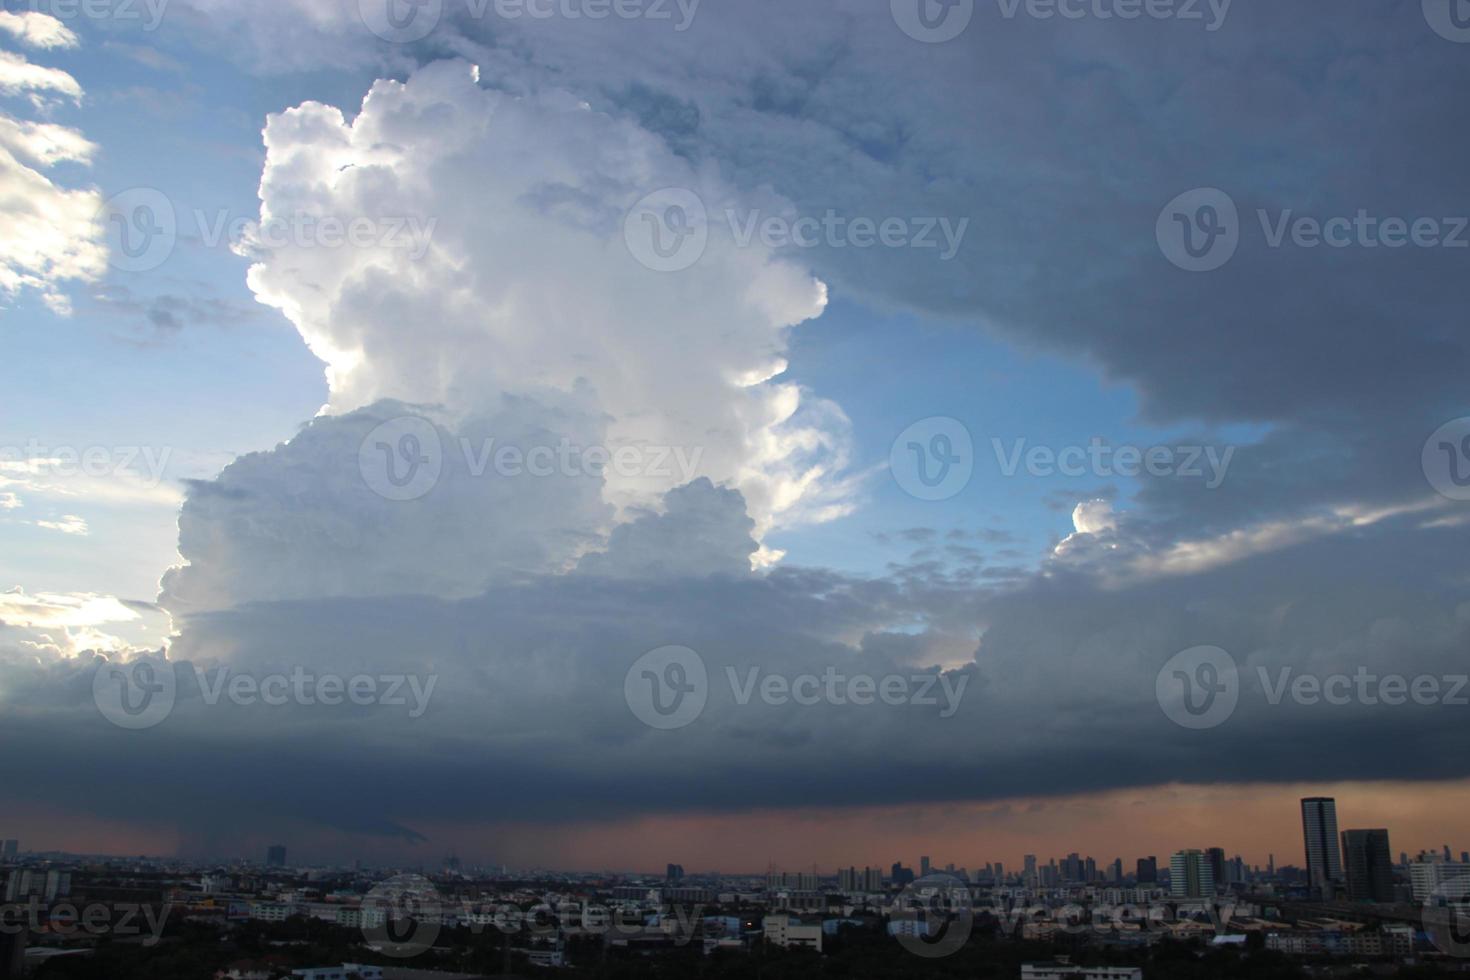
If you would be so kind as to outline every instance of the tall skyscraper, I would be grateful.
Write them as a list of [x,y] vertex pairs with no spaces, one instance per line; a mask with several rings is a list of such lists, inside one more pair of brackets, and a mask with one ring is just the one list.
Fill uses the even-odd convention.
[[1196,849],[1190,849],[1175,853],[1170,860],[1170,888],[1172,897],[1185,898],[1201,898],[1212,897],[1215,893],[1215,884],[1209,861],[1204,852]]
[[1023,874],[1024,884],[1030,887],[1034,887],[1038,884],[1037,867],[1037,857],[1033,854],[1026,854],[1023,858]]
[[684,878],[685,874],[683,866],[679,864],[670,863],[666,865],[666,880],[670,882],[676,882],[680,881]]
[[1228,877],[1226,871],[1226,856],[1223,848],[1211,847],[1206,852],[1214,882],[1217,888],[1228,883]]
[[1349,899],[1355,901],[1392,902],[1394,897],[1392,862],[1388,830],[1384,829],[1350,830],[1342,831],[1342,848]]
[[286,863],[286,857],[287,853],[285,845],[273,845],[268,848],[266,860],[267,867],[284,867]]
[[1307,871],[1309,886],[1318,897],[1325,900],[1333,897],[1336,884],[1342,879],[1342,870],[1335,798],[1314,797],[1301,799],[1301,803]]
[[1146,858],[1138,858],[1136,865],[1136,877],[1139,884],[1150,884],[1158,882],[1157,865],[1157,856],[1150,856]]
[[929,875],[931,870],[931,862],[929,856],[921,856],[920,861],[920,877],[925,877]]
[[7,860],[14,860],[18,855],[18,840],[14,839],[7,839],[0,843],[0,856]]
[[1083,863],[1078,853],[1072,852],[1064,860],[1062,873],[1064,881],[1075,882],[1080,882],[1084,880]]

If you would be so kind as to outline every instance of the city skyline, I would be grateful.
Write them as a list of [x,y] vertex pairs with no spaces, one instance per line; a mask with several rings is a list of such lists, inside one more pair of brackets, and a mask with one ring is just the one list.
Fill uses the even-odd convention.
[[[288,855],[306,854],[306,862],[338,867],[366,858],[379,867],[433,867],[450,852],[469,864],[583,872],[601,870],[653,874],[666,865],[669,852],[680,851],[680,864],[693,874],[763,875],[771,864],[781,871],[806,871],[816,864],[829,877],[850,866],[887,868],[897,860],[919,872],[922,857],[930,857],[937,871],[950,864],[973,871],[998,861],[1010,871],[1022,870],[1029,854],[1044,862],[1074,853],[1096,859],[1100,868],[1118,858],[1130,875],[1138,858],[1157,857],[1160,869],[1167,872],[1170,855],[1181,850],[1221,847],[1229,858],[1241,856],[1249,867],[1295,867],[1305,871],[1300,789],[1272,788],[1269,798],[1253,805],[1251,823],[1270,838],[1255,847],[1239,844],[1239,827],[1181,826],[1177,814],[1165,811],[1157,818],[1170,829],[1156,834],[1138,829],[1138,799],[1121,800],[1116,820],[1097,825],[1093,832],[1059,831],[1076,837],[1057,839],[1050,849],[1038,842],[1011,844],[1012,851],[983,842],[988,832],[973,830],[977,843],[963,843],[962,820],[930,837],[861,829],[856,837],[874,841],[865,845],[847,844],[841,827],[831,825],[832,815],[808,814],[802,818],[823,824],[822,840],[791,833],[789,812],[732,817],[713,831],[718,835],[748,834],[751,845],[731,845],[729,849],[745,851],[757,841],[774,842],[778,823],[787,829],[781,845],[757,866],[723,862],[705,863],[688,856],[706,845],[711,825],[693,817],[690,823],[635,827],[611,826],[604,833],[648,853],[643,866],[601,864],[590,856],[613,845],[596,839],[586,849],[568,848],[562,839],[540,845],[546,852],[570,854],[566,861],[517,859],[517,855],[536,855],[539,832],[530,827],[509,838],[500,853],[428,841],[413,858],[316,849],[304,841],[285,845]],[[1453,822],[1420,813],[1425,807],[1396,799],[1400,788],[1387,788],[1383,796],[1395,806],[1374,807],[1370,797],[1327,797],[1347,802],[1350,819],[1339,831],[1386,825],[1393,839],[1392,856],[1449,850],[1455,860],[1470,846],[1470,839],[1460,840]],[[224,849],[208,854],[131,847],[104,852],[59,847],[34,847],[35,851],[132,854],[200,860],[259,860],[273,844],[262,843],[257,854],[249,848]],[[1017,822],[1036,822],[1036,810],[1014,815]],[[1079,826],[1063,811],[1058,818],[1068,827]],[[1430,809],[1452,805],[1450,796]],[[38,838],[26,837],[27,848]]]

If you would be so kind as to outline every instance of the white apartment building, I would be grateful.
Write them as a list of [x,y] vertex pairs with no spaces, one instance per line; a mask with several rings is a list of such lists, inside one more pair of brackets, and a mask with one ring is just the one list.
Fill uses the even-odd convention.
[[383,971],[381,967],[356,964],[343,964],[333,967],[304,968],[293,970],[291,976],[305,980],[383,980]]
[[[1470,877],[1470,865],[1440,861],[1416,861],[1409,864],[1410,879],[1415,903],[1423,903],[1449,882]],[[1470,900],[1470,880],[1441,893],[1444,897],[1454,900]]]
[[1021,976],[1022,980],[1142,980],[1143,975],[1141,969],[1133,967],[1083,967],[1068,963],[1054,962],[1055,963],[1023,964]]
[[793,917],[782,915],[764,917],[762,924],[766,940],[782,948],[807,948],[821,952],[823,931],[820,923],[804,924]]
[[285,922],[297,911],[295,905],[280,903],[251,903],[249,912],[250,918],[257,921],[276,922]]

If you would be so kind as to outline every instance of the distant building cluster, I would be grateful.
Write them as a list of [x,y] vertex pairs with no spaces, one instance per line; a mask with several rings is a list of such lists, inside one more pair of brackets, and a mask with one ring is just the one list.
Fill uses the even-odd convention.
[[[931,956],[940,942],[964,944],[975,929],[996,940],[1055,944],[1053,959],[1024,965],[1020,980],[1142,980],[1137,966],[1081,966],[1070,958],[1080,946],[1138,954],[1165,940],[1218,948],[1264,949],[1290,956],[1343,958],[1360,964],[1443,956],[1424,930],[1426,912],[1469,912],[1470,860],[1448,847],[1394,859],[1387,828],[1339,829],[1336,800],[1315,796],[1300,803],[1304,866],[1251,865],[1220,847],[1185,848],[1170,855],[1100,861],[1076,852],[1044,861],[1028,853],[1017,868],[993,861],[970,869],[920,856],[915,866],[847,866],[830,872],[769,868],[764,875],[689,874],[681,863],[669,862],[661,875],[522,872],[470,866],[451,856],[436,871],[412,873],[428,900],[413,913],[451,946],[491,929],[510,936],[505,955],[525,967],[551,969],[575,965],[592,950],[645,958],[693,946],[707,954],[750,954],[761,948],[798,956],[839,954],[849,930],[890,938],[899,946]],[[0,947],[0,959],[86,953],[96,939],[65,931],[57,910],[85,900],[102,904],[111,923],[132,904],[158,910],[160,923],[181,921],[219,933],[221,943],[246,926],[296,935],[306,921],[350,931],[344,941],[373,952],[382,949],[370,935],[397,935],[395,905],[372,897],[390,875],[384,871],[288,865],[285,844],[266,847],[262,860],[203,867],[184,861],[73,859],[59,855],[25,854],[11,841],[0,843],[0,875],[8,906],[28,909],[34,921],[20,946]],[[277,957],[221,961],[215,980],[394,980],[394,971],[360,962],[310,966]]]

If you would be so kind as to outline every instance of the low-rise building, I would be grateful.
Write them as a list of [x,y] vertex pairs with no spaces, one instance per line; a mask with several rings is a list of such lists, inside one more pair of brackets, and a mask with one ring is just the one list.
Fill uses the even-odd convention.
[[291,976],[303,980],[383,980],[383,971],[382,967],[350,963],[332,967],[320,967],[296,969],[291,972]]
[[771,943],[782,948],[809,948],[819,953],[822,949],[823,928],[820,922],[805,923],[795,917],[783,915],[765,916],[762,924],[766,939]]
[[1064,962],[1052,962],[1048,963],[1023,964],[1021,976],[1022,980],[1142,980],[1143,975],[1141,969],[1134,967],[1086,967]]

